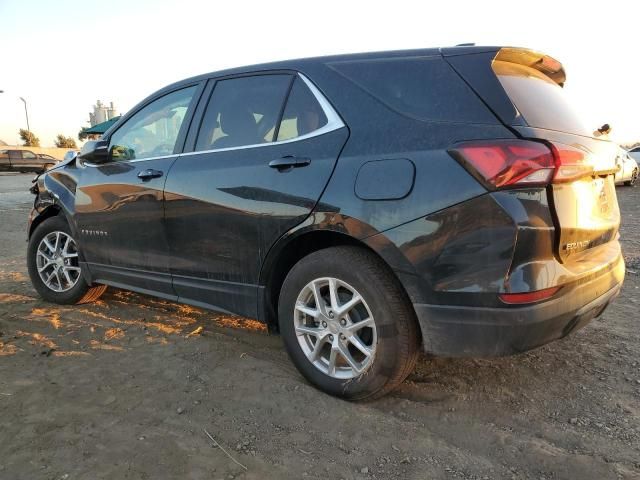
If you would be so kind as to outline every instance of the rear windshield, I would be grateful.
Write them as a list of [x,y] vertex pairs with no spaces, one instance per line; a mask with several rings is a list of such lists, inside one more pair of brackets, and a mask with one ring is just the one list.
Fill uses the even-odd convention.
[[593,136],[593,129],[589,129],[583,122],[570,102],[563,88],[558,85],[552,80],[537,70],[523,65],[500,61],[494,61],[492,66],[502,86],[513,103],[529,126],[571,133],[586,136]]
[[440,57],[402,57],[398,58],[370,59],[330,63],[330,67],[363,89],[390,108],[395,111],[415,119],[426,121],[436,121],[496,124],[497,120],[475,94],[448,64]]

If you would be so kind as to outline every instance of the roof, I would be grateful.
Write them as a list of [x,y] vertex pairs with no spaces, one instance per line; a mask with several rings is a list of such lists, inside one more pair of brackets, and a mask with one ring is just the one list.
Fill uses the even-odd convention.
[[110,127],[122,117],[119,116],[111,118],[111,119],[86,129],[83,129],[82,133],[91,134],[103,134]]
[[282,60],[266,63],[249,65],[211,72],[184,79],[166,86],[158,92],[170,90],[182,85],[208,79],[208,78],[270,70],[301,70],[305,65],[322,64],[344,61],[413,56],[451,56],[474,53],[491,52],[500,50],[501,46],[466,46],[461,45],[453,47],[427,48],[353,53]]
[[[128,117],[136,112],[140,106],[147,103],[153,99],[178,88],[213,78],[218,78],[231,75],[273,70],[296,70],[305,73],[305,67],[335,62],[360,60],[380,58],[388,58],[412,56],[454,56],[475,53],[492,52],[497,51],[502,47],[490,46],[483,47],[477,46],[453,46],[455,47],[431,48],[425,48],[405,50],[383,51],[334,55],[286,60],[239,67],[202,74],[178,81],[164,87],[150,95],[129,110],[125,117]],[[90,128],[86,133],[92,133]],[[98,133],[106,133],[102,131]]]

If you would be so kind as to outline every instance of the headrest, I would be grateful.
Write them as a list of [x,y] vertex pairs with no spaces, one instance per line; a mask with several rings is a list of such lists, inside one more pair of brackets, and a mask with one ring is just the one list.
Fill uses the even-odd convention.
[[231,102],[223,107],[220,112],[220,125],[223,132],[224,133],[229,136],[239,136],[250,134],[255,135],[257,132],[257,126],[254,115],[249,110],[234,102]]

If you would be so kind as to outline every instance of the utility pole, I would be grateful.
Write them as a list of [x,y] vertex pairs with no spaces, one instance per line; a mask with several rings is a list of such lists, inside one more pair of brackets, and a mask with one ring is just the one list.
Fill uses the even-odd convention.
[[28,115],[27,104],[26,100],[22,97],[19,97],[20,99],[24,104],[25,112],[27,127],[27,131],[31,132],[30,131],[29,120]]

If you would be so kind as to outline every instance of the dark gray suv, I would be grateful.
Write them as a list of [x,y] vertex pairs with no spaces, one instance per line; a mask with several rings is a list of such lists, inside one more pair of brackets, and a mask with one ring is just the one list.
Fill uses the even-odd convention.
[[28,265],[33,284],[44,299],[65,304],[94,300],[110,285],[202,307],[258,318],[280,334],[295,365],[308,380],[326,392],[351,399],[373,398],[387,393],[409,375],[420,351],[449,356],[514,354],[567,335],[602,313],[621,288],[625,269],[618,239],[619,216],[614,180],[617,145],[592,136],[593,129],[584,126],[564,96],[565,71],[559,61],[525,48],[458,47],[338,56],[288,61],[217,72],[177,82],[148,97],[110,128],[99,141],[87,143],[78,157],[40,176],[33,191],[37,195],[29,229]]

